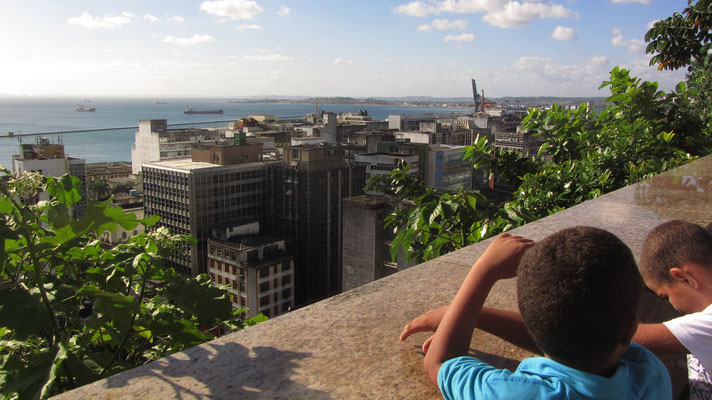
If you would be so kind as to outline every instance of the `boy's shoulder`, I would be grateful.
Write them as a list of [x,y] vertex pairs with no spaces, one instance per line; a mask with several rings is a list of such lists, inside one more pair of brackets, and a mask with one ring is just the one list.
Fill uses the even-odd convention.
[[649,351],[633,343],[623,356],[617,372],[609,378],[575,369],[544,357],[534,357],[523,360],[514,372],[504,369],[498,369],[478,359],[470,357],[459,357],[448,361],[441,367],[438,377],[438,383],[445,398],[481,399],[502,397],[515,392],[523,398],[654,398],[671,398],[672,390],[669,375],[662,363]]

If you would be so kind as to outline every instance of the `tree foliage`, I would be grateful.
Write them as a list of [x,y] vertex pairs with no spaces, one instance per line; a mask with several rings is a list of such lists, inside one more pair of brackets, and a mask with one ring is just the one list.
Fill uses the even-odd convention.
[[[79,179],[66,175],[58,179],[27,172],[14,178],[3,168],[0,177],[0,347],[0,386],[3,395],[30,399],[47,397],[139,365],[208,340],[213,337],[207,330],[222,325],[235,330],[263,319],[241,321],[237,315],[244,310],[234,310],[224,290],[211,285],[208,277],[187,278],[164,266],[164,257],[184,251],[191,237],[171,234],[164,227],[133,237],[129,242],[108,250],[95,238],[120,226],[131,231],[138,223],[149,227],[157,223],[158,217],[138,218],[104,202],[90,202],[85,215],[79,219],[72,218],[68,208],[81,199]],[[45,189],[52,199],[33,204],[29,200]]]
[[465,157],[473,162],[475,168],[481,167],[513,184],[514,190],[509,201],[503,204],[492,204],[478,192],[462,190],[455,194],[438,194],[432,189],[417,188],[417,184],[410,182],[406,185],[402,170],[392,171],[390,177],[394,193],[402,193],[401,203],[407,205],[396,209],[387,222],[395,228],[396,236],[392,243],[392,255],[401,248],[412,258],[423,261],[583,202],[687,162],[712,150],[712,140],[702,127],[705,122],[695,113],[685,83],[678,84],[675,90],[668,93],[658,90],[657,83],[644,81],[630,76],[629,71],[615,67],[609,80],[602,83],[601,88],[610,90],[606,109],[598,114],[583,104],[575,110],[567,110],[557,104],[548,110],[531,109],[523,122],[523,128],[541,136],[544,141],[536,157],[526,157],[517,152],[499,149],[481,138],[465,149]]
[[657,21],[645,35],[645,39],[648,44],[646,52],[653,55],[650,61],[650,65],[658,65],[659,69],[675,70],[684,67],[689,67],[694,64],[708,66],[710,65],[711,57],[710,51],[712,44],[712,0],[690,0],[687,7],[680,13],[676,12],[666,19]]

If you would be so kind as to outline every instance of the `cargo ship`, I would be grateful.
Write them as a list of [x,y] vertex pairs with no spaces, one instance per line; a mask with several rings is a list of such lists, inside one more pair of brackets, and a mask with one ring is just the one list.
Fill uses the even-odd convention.
[[75,108],[75,111],[80,112],[95,112],[97,108],[93,107],[88,107],[81,104],[77,104]]
[[223,114],[223,110],[222,109],[216,110],[193,110],[191,106],[187,106],[184,112],[184,114]]

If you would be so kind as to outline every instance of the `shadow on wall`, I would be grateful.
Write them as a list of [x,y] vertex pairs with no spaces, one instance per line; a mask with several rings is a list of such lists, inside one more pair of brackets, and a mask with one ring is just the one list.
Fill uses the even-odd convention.
[[[310,353],[289,352],[278,350],[272,347],[254,347],[251,355],[249,349],[237,343],[230,342],[222,344],[211,342],[184,351],[180,356],[169,356],[133,370],[107,378],[107,389],[132,385],[136,386],[135,395],[140,398],[145,389],[155,396],[156,388],[141,388],[142,385],[152,385],[155,379],[160,379],[174,391],[160,396],[166,398],[257,399],[272,399],[281,398],[285,392],[296,398],[313,399],[332,399],[328,393],[309,388],[292,380],[299,366],[295,361],[311,357]],[[130,381],[137,376],[143,377],[140,382]],[[259,369],[250,367],[259,364]],[[234,374],[224,372],[234,370]]]

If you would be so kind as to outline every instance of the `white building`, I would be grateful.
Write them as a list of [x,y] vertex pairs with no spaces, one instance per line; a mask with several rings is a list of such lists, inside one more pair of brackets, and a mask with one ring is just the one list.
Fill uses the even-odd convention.
[[187,158],[191,157],[191,145],[195,143],[212,142],[221,139],[224,135],[224,130],[206,129],[167,129],[167,120],[140,120],[139,128],[135,133],[135,142],[131,149],[132,163],[132,174],[139,174],[143,164],[172,159]]

